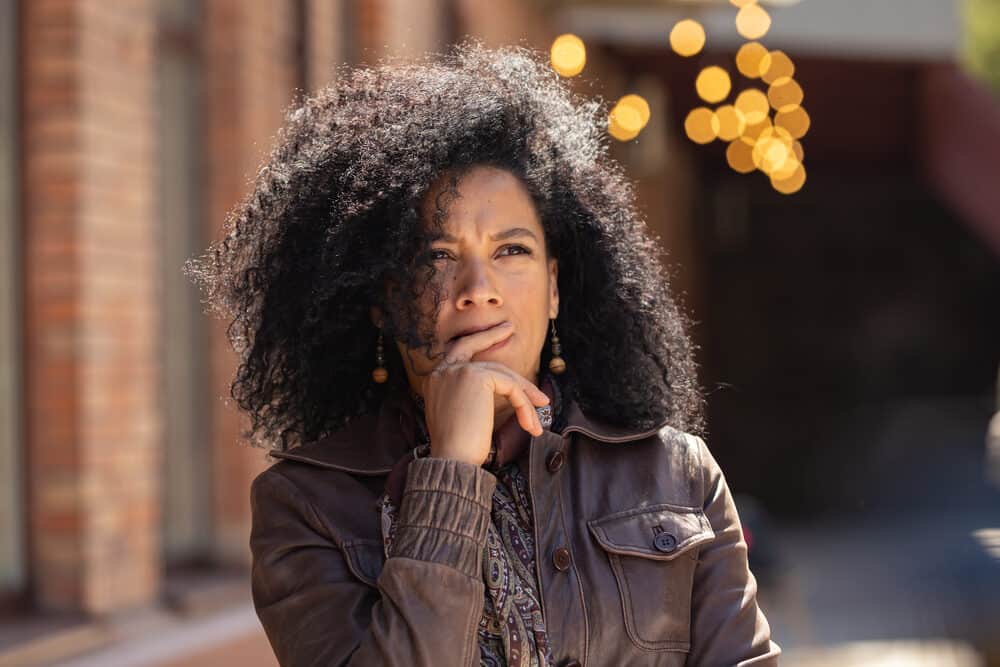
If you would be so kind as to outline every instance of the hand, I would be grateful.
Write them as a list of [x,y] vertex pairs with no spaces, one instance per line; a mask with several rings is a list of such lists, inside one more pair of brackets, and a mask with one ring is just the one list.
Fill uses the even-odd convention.
[[424,410],[431,442],[430,456],[455,459],[481,466],[489,454],[493,431],[496,397],[501,397],[511,403],[520,426],[533,435],[541,435],[543,430],[534,407],[549,404],[548,396],[532,383],[501,363],[472,361],[471,357],[512,335],[512,325],[507,321],[486,330],[460,337],[446,350],[445,357],[426,378],[423,385]]

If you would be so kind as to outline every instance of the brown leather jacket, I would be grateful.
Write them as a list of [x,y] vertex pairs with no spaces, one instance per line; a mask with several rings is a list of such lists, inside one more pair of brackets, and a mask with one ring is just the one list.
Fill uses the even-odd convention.
[[[570,400],[564,407],[565,427],[531,439],[527,474],[533,507],[537,570],[546,628],[557,666],[696,665],[715,666],[776,665],[780,650],[756,601],[756,582],[749,569],[739,518],[723,474],[703,440],[665,425],[638,433],[590,419]],[[410,464],[390,557],[384,555],[377,502],[391,466],[406,452],[397,411],[388,400],[379,413],[362,417],[336,434],[273,456],[282,459],[255,478],[252,487],[252,594],[256,611],[282,667],[365,665],[445,667],[479,665],[477,627],[484,603],[481,558],[496,477],[482,467],[448,459],[420,458]]]

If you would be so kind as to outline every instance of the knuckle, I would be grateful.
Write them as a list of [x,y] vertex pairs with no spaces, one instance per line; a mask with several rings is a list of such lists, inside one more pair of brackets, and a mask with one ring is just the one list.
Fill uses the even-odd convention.
[[470,363],[455,365],[455,374],[459,379],[466,380],[477,375],[477,369]]

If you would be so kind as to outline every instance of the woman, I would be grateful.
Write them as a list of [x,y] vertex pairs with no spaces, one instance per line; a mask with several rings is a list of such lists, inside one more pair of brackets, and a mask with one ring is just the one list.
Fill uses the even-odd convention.
[[574,97],[539,55],[519,47],[492,51],[471,40],[425,63],[340,71],[336,86],[321,91],[292,112],[250,195],[230,219],[226,236],[187,270],[207,287],[211,303],[232,319],[228,335],[242,358],[231,393],[252,420],[249,436],[279,460],[252,482],[252,591],[255,608],[281,665],[774,665],[780,651],[758,606],[738,516],[722,473],[702,439],[702,407],[689,340],[623,171],[608,158],[603,105]]

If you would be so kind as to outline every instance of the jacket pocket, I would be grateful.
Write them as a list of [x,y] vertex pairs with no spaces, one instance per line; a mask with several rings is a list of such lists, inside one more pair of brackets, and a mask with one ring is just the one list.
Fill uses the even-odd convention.
[[365,539],[345,541],[342,547],[348,567],[354,576],[370,586],[374,587],[383,567],[385,559],[382,541]]
[[635,645],[647,651],[690,651],[690,623],[694,573],[697,562],[698,546],[714,539],[715,533],[701,508],[656,504],[625,510],[587,521],[590,531],[607,555],[618,586],[626,631]]

